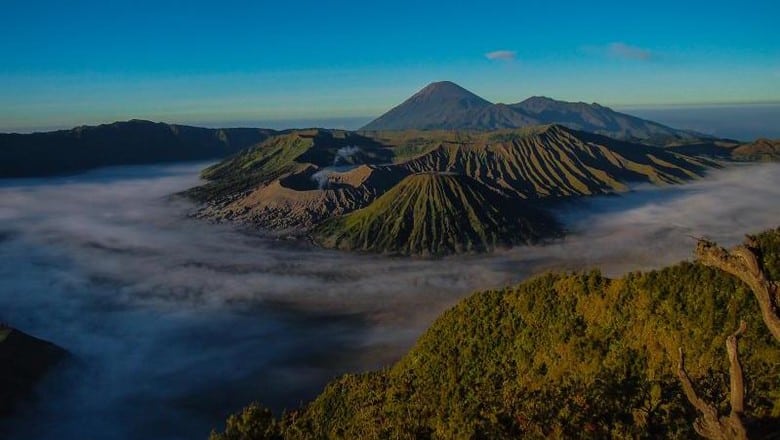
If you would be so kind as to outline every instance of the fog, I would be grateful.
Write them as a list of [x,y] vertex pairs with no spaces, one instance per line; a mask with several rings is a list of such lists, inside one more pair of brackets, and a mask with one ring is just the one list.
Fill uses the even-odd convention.
[[350,254],[312,248],[308,243],[284,241],[186,217],[193,206],[169,195],[197,184],[201,164],[106,169],[68,178],[0,181],[0,320],[66,348],[75,356],[68,368],[51,375],[39,389],[40,399],[0,426],[0,437],[13,439],[96,438],[114,439],[155,438],[205,438],[211,428],[220,428],[226,414],[256,399],[278,411],[314,397],[329,379],[345,372],[377,368],[395,362],[439,313],[476,289],[502,286],[545,270],[598,268],[613,276],[632,270],[655,268],[690,257],[695,236],[707,236],[729,245],[740,241],[744,234],[780,225],[780,164],[731,166],[688,185],[663,188],[640,186],[625,195],[584,199],[555,209],[570,233],[565,239],[542,246],[516,248],[484,256],[453,257],[435,261]]

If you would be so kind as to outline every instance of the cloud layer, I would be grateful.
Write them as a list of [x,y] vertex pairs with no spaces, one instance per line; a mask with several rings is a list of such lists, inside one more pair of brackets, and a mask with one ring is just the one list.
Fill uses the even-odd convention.
[[224,415],[255,399],[277,408],[290,407],[316,394],[327,380],[338,374],[387,365],[403,353],[438,314],[475,289],[500,286],[548,269],[581,269],[599,266],[612,276],[631,270],[656,268],[689,257],[694,242],[688,235],[709,236],[726,244],[737,243],[743,234],[775,226],[780,216],[780,165],[737,166],[712,173],[707,179],[681,187],[640,187],[625,196],[592,198],[560,207],[557,212],[572,233],[565,239],[542,247],[518,248],[485,256],[457,257],[434,261],[387,258],[313,249],[305,243],[290,243],[184,218],[191,206],[167,195],[196,184],[199,165],[111,169],[71,178],[0,182],[0,319],[70,349],[80,361],[76,367],[55,377],[42,389],[48,405],[29,408],[23,415],[0,426],[0,436],[11,439],[88,437],[98,431],[108,439],[202,437],[222,422]]

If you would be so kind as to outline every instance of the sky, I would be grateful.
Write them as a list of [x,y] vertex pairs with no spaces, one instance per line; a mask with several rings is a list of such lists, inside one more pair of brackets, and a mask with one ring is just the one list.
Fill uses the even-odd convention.
[[55,1],[3,0],[0,30],[0,131],[29,131],[136,118],[205,125],[256,125],[260,122],[334,120],[340,123],[379,115],[432,81],[452,80],[493,102],[516,102],[533,95],[616,106],[643,106],[729,104],[780,102],[780,34],[775,30],[780,4],[773,0],[719,1],[575,1],[540,2],[516,1],[448,2],[396,0],[392,2],[338,1],[140,1]]

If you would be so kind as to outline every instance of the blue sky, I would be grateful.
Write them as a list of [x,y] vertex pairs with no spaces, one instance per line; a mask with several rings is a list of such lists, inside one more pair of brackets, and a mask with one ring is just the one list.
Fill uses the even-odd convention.
[[24,131],[134,118],[214,125],[260,121],[364,117],[377,115],[432,81],[450,79],[492,101],[516,102],[534,94],[618,106],[769,102],[780,102],[780,35],[777,31],[780,3],[772,0],[724,1],[546,1],[421,2],[404,0],[376,3],[361,1],[324,2],[294,1],[146,2],[106,1],[40,2],[4,0],[0,24],[0,131]]

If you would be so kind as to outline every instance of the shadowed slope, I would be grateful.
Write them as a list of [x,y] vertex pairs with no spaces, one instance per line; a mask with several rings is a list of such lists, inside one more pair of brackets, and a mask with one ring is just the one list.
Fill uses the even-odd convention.
[[314,231],[313,238],[323,246],[343,249],[405,254],[436,255],[466,252],[489,251],[496,247],[533,242],[558,230],[555,221],[519,200],[506,197],[465,176],[434,173],[422,173],[409,176],[366,208],[328,221]]
[[61,361],[67,356],[67,352],[58,346],[31,336],[0,324],[0,417],[9,413],[18,401],[29,394],[40,379],[56,364]]
[[618,112],[596,103],[570,102],[560,101],[545,97],[531,97],[519,103],[510,105],[510,108],[528,117],[547,123],[561,124],[570,128],[603,135],[618,139],[644,142],[655,145],[667,145],[693,142],[703,136],[689,131],[675,129],[661,124]]
[[273,130],[244,128],[224,129],[210,129],[137,120],[94,126],[83,126],[68,130],[27,134],[0,134],[0,177],[29,177],[78,172],[104,166],[145,164],[178,161],[215,159],[224,157],[261,142],[277,132]]

